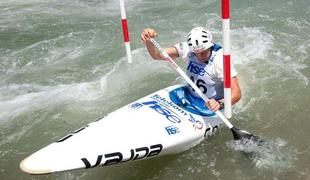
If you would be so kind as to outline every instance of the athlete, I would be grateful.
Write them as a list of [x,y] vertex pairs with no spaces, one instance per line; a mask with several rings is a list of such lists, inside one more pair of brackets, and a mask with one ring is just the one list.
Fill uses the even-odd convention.
[[[180,58],[187,59],[187,74],[190,78],[206,96],[210,99],[206,105],[213,112],[223,108],[224,107],[223,90],[223,83],[224,79],[223,72],[223,49],[218,45],[213,43],[212,34],[208,29],[201,27],[197,27],[192,29],[187,36],[187,42],[182,42],[170,47],[164,49],[172,59]],[[145,44],[151,57],[156,60],[165,60],[164,56],[153,45],[149,39],[157,36],[157,32],[151,28],[146,28],[141,34],[141,39]],[[231,67],[231,99],[233,105],[241,99],[241,91],[238,82],[237,73],[232,64]],[[190,103],[196,101],[202,102],[204,107],[205,103],[191,87],[187,87],[189,93],[185,92],[187,99],[191,99]],[[186,99],[183,103],[189,103]]]

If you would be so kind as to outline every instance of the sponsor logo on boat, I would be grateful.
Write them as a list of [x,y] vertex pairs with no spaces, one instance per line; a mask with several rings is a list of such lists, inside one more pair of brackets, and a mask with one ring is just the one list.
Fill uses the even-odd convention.
[[192,123],[195,130],[199,129],[198,130],[204,129],[203,128],[203,126],[204,124],[198,120],[197,120],[190,114],[189,113],[190,117],[188,120]]
[[[168,107],[166,108],[171,107],[178,112],[184,115],[185,116],[189,115],[189,116],[188,120],[192,123],[195,130],[199,130],[203,129],[204,123],[200,121],[195,119],[191,114],[187,113],[181,108],[173,103],[172,101],[168,100],[164,97],[159,96],[161,95],[156,94],[151,97],[151,98],[155,100],[161,104],[163,106]],[[153,102],[155,102],[154,100]]]
[[179,112],[185,116],[189,113],[186,112],[181,108],[175,104],[171,101],[166,99],[165,97],[161,97],[160,95],[156,94],[151,97],[151,98],[159,102],[160,102],[165,105],[171,107]]
[[171,135],[176,134],[180,132],[178,128],[178,127],[171,125],[172,126],[165,127],[165,128],[169,135]]
[[169,109],[170,108],[163,105],[156,101],[146,101],[148,102],[144,102],[141,104],[145,105],[154,110],[158,113],[166,117],[170,122],[175,123],[179,123],[181,122],[181,118],[175,113]]
[[[148,146],[136,148],[132,149],[128,152],[115,152],[99,155],[98,154],[97,158],[95,162],[93,162],[89,159],[85,158],[81,158],[81,159],[85,166],[85,168],[91,168],[99,166],[104,166],[131,161],[132,161],[158,155],[162,150],[164,145],[160,144],[156,144],[148,147]],[[124,155],[128,155],[129,152],[130,155],[129,159],[124,159]]]

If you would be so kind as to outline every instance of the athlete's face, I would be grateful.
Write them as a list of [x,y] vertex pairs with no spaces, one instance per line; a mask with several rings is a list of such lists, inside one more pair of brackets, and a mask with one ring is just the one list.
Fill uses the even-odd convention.
[[211,51],[210,52],[210,47],[209,49],[199,52],[194,52],[195,56],[196,54],[197,59],[198,59],[203,62],[205,62],[209,59]]

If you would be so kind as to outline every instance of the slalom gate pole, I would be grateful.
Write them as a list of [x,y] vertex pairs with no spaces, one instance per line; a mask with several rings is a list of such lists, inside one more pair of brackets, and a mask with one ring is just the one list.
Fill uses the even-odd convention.
[[125,5],[124,0],[120,0],[120,5],[121,17],[121,21],[123,32],[124,41],[126,49],[127,59],[128,57],[128,63],[132,63],[131,47],[130,46],[129,36],[127,22],[126,16]]
[[231,69],[230,50],[230,5],[229,0],[222,0],[222,18],[223,38],[223,49],[224,55],[223,53],[224,75],[224,102],[225,106],[224,109],[224,113],[227,118],[231,118],[232,116],[231,93]]

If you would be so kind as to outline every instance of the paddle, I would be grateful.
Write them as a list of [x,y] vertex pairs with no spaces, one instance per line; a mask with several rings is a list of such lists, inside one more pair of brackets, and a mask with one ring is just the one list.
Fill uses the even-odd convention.
[[[173,60],[155,40],[151,38],[150,40],[151,42],[160,52],[170,64],[184,79],[195,91],[205,102],[208,102],[209,100],[193,82],[184,72]],[[226,117],[218,110],[214,112],[216,113],[216,114],[225,124],[232,132],[233,136],[235,140],[249,139],[254,141],[258,143],[262,142],[262,139],[244,130],[239,129],[234,127]]]

